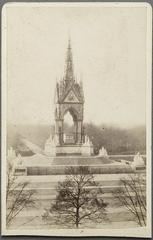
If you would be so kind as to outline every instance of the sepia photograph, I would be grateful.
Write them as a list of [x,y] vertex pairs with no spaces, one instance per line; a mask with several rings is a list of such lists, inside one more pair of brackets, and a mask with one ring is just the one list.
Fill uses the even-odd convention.
[[145,3],[81,3],[8,3],[3,6],[2,13],[2,154],[1,158],[2,172],[2,235],[75,236],[111,236],[134,237],[151,237],[151,97],[152,21],[152,10],[150,5]]

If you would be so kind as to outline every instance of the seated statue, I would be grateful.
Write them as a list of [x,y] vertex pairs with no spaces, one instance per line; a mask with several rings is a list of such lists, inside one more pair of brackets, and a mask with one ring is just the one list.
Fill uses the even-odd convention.
[[132,166],[144,166],[145,164],[143,158],[140,154],[139,151],[134,157],[132,164]]
[[106,157],[108,158],[108,154],[106,149],[103,147],[99,150],[99,156]]
[[50,135],[48,139],[47,139],[46,143],[52,143],[53,137],[50,133]]
[[86,146],[92,146],[93,145],[88,136],[86,134],[85,136],[85,141],[83,145]]

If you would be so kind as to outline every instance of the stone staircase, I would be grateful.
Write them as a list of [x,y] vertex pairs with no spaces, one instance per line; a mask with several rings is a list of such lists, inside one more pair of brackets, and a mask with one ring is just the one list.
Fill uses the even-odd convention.
[[[26,209],[19,214],[16,218],[14,222],[11,227],[12,229],[16,227],[20,229],[37,229],[38,227],[42,229],[59,228],[59,226],[55,225],[54,221],[48,225],[42,220],[42,216],[44,209],[49,207],[56,197],[56,187],[59,181],[63,181],[66,176],[61,174],[59,175],[48,175],[50,176],[45,175],[37,176],[39,175],[31,176],[18,176],[17,181],[23,182],[28,180],[29,183],[26,190],[32,190],[33,188],[36,192],[35,197],[36,204],[35,208],[30,209]],[[102,223],[99,225],[94,225],[89,228],[110,228],[112,225],[112,228],[118,228],[122,226],[127,226],[128,227],[132,226],[136,226],[136,224],[133,220],[133,216],[123,207],[119,207],[117,200],[113,197],[112,191],[116,190],[119,186],[120,180],[122,178],[129,178],[129,175],[125,173],[121,173],[119,174],[98,174],[94,175],[94,179],[99,185],[103,191],[102,198],[109,204],[107,210],[107,214],[110,221],[109,223]]]

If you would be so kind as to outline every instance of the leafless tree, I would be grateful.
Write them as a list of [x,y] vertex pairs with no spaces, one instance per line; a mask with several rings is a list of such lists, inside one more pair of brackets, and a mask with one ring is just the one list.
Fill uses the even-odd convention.
[[77,168],[71,167],[67,169],[68,173],[64,182],[59,182],[57,189],[57,196],[55,201],[48,210],[46,209],[42,217],[46,220],[54,219],[58,224],[62,224],[70,226],[75,226],[77,229],[86,219],[90,222],[100,222],[107,219],[106,210],[107,203],[104,202],[101,196],[102,192],[98,185],[95,183],[93,175],[89,171],[89,167],[79,167]]
[[133,175],[131,174],[128,179],[126,178],[120,180],[121,184],[121,186],[118,190],[114,192],[115,197],[119,200],[119,203],[125,207],[133,215],[136,222],[141,226],[145,226],[146,224],[146,180],[144,176],[141,175],[143,174],[137,174]]
[[31,207],[35,205],[35,200],[34,202],[33,196],[35,192],[34,190],[27,190],[26,188],[28,184],[28,182],[21,182],[17,181],[17,177],[13,174],[12,164],[8,163],[7,170],[6,189],[6,224],[8,228],[13,222],[13,221],[15,218],[23,209]]

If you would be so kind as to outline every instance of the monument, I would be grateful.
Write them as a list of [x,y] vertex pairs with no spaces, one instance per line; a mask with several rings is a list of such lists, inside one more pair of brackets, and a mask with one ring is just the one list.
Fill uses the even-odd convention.
[[[54,102],[55,106],[55,131],[51,133],[49,137],[46,141],[44,145],[44,149],[40,149],[39,147],[25,139],[23,139],[24,144],[34,151],[34,155],[25,157],[18,156],[16,159],[17,160],[15,165],[14,170],[15,175],[65,175],[67,167],[73,166],[76,170],[81,166],[88,166],[92,174],[97,174],[121,172],[129,173],[129,172],[133,171],[130,165],[127,165],[124,163],[117,162],[109,157],[107,151],[104,147],[100,148],[99,155],[94,155],[93,149],[93,145],[89,137],[85,132],[85,128],[83,124],[84,114],[84,95],[82,82],[77,82],[74,72],[72,50],[71,43],[69,39],[66,58],[65,70],[64,75],[62,79],[56,83],[55,92]],[[68,112],[71,115],[73,120],[73,128],[66,132],[65,125],[65,116]]]
[[[66,58],[66,63],[64,77],[60,81],[56,83],[54,104],[55,102],[55,131],[54,135],[49,137],[45,144],[45,153],[50,156],[76,155],[89,156],[93,154],[93,145],[88,136],[85,136],[83,123],[84,105],[84,95],[82,82],[77,83],[74,73],[73,64],[73,60],[71,44],[70,39],[69,40]],[[66,134],[64,127],[64,117],[67,113],[69,112],[73,119],[74,125],[73,132]]]

